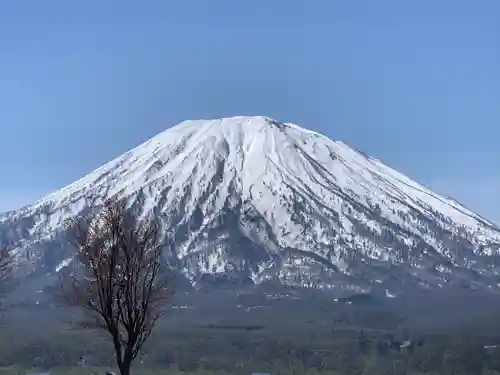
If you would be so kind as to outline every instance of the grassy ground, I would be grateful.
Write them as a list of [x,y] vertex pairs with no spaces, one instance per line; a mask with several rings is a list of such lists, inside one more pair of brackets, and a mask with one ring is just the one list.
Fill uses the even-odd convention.
[[[7,367],[3,368],[0,368],[0,375],[21,375],[43,373],[49,373],[52,375],[87,375],[91,374],[98,375],[104,375],[108,371],[112,371],[119,375],[118,370],[102,367],[89,369],[85,369],[78,367],[61,367],[48,370],[34,369],[25,369],[13,367]],[[138,368],[132,370],[132,375],[230,375],[228,372],[222,371],[199,370],[194,372],[183,372],[174,368],[164,369],[154,369]],[[331,372],[323,372],[319,373],[302,369],[284,369],[284,370],[271,375],[340,375],[339,373]]]

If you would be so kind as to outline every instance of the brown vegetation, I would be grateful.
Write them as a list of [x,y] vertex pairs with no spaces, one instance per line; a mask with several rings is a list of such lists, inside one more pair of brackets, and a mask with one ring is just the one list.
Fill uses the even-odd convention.
[[[15,257],[9,250],[6,246],[0,246],[0,293],[5,292],[6,282],[10,277],[12,272],[15,260]],[[2,317],[0,314],[0,321]]]
[[8,279],[12,271],[13,267],[14,259],[15,259],[7,247],[3,246],[1,247],[0,248],[0,282],[5,280]]
[[138,220],[126,207],[122,201],[107,201],[101,211],[96,215],[80,218],[70,224],[70,239],[76,249],[74,256],[74,268],[69,268],[62,274],[61,287],[62,296],[68,305],[81,307],[87,312],[87,319],[81,322],[81,326],[102,329],[111,335],[117,363],[122,375],[128,375],[133,361],[150,335],[165,306],[169,301],[172,293],[171,284],[168,280],[164,265],[163,248],[160,242],[159,229],[154,219]]

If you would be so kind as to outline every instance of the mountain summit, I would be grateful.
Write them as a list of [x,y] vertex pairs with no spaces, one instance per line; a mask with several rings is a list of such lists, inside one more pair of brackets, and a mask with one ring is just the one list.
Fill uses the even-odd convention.
[[256,283],[269,282],[307,287],[366,290],[377,288],[399,290],[404,286],[439,287],[455,284],[496,288],[500,245],[500,228],[455,201],[441,196],[390,168],[378,160],[367,156],[342,143],[292,124],[282,123],[266,117],[232,117],[222,119],[186,121],[163,132],[71,184],[22,209],[0,215],[0,242],[13,243],[21,253],[20,267],[30,274],[38,271],[55,272],[69,262],[63,234],[65,220],[99,207],[105,198],[115,196],[126,199],[130,207],[139,215],[154,214],[162,223],[171,263],[193,283],[222,278]]

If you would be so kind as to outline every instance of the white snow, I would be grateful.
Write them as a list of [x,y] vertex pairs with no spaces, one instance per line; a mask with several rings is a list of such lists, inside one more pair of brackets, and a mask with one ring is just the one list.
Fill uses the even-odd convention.
[[58,272],[65,267],[66,267],[70,264],[73,259],[73,257],[71,257],[69,258],[65,259],[56,267],[55,271]]

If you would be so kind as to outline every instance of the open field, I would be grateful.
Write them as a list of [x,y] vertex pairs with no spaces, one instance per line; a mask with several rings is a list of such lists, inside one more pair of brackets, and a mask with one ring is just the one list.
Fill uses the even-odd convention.
[[[308,295],[307,299],[289,298],[279,300],[261,295],[218,294],[184,295],[177,296],[174,308],[167,312],[134,365],[135,374],[199,373],[208,374],[265,372],[287,374],[300,373],[353,374],[375,369],[377,374],[415,374],[436,371],[441,374],[481,374],[487,369],[500,369],[500,355],[486,351],[483,346],[500,343],[500,322],[497,318],[495,301],[477,296],[459,310],[462,299],[427,296],[425,308],[420,300],[386,301],[365,297],[354,298],[350,301],[336,302],[324,295]],[[77,311],[46,306],[30,307],[26,306],[10,309],[0,340],[0,365],[4,374],[26,373],[29,368],[50,369],[52,374],[104,373],[105,368],[114,366],[113,352],[108,339],[105,335],[73,328],[68,322],[77,317]],[[398,346],[406,340],[413,340],[411,350],[401,350]],[[449,319],[453,310],[454,320]]]

